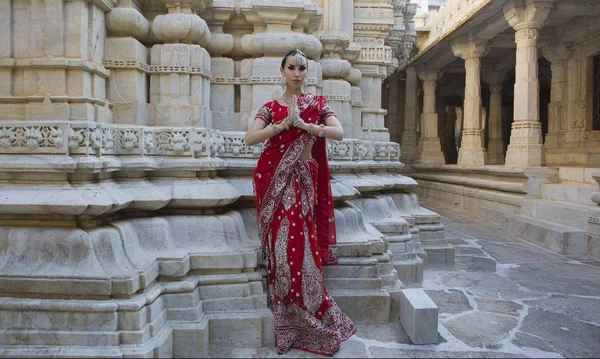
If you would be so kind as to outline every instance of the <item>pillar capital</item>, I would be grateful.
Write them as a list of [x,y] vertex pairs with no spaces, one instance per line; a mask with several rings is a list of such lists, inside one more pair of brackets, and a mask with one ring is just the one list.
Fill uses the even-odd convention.
[[443,72],[438,69],[421,69],[417,70],[418,77],[424,82],[430,81],[434,81],[434,82],[441,78]]
[[492,86],[499,85],[501,86],[506,78],[507,74],[507,71],[502,71],[494,70],[496,71],[483,72],[482,75],[483,80],[490,85],[490,89],[492,92]]
[[451,47],[453,52],[455,56],[462,58],[463,60],[474,59],[479,59],[485,56],[489,52],[490,48],[486,40],[473,39],[469,38],[460,38],[452,42]]
[[546,20],[549,13],[553,6],[555,0],[510,0],[505,4],[503,9],[505,18],[511,27],[517,31],[524,28],[531,29],[537,29],[541,28]]
[[541,50],[544,58],[550,62],[563,61],[568,60],[571,56],[573,52],[573,43],[560,43],[558,44],[554,44],[545,46]]

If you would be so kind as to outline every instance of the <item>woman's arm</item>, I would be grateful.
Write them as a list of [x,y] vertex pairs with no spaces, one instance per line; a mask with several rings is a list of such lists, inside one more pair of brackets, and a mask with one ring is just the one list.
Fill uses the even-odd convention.
[[259,119],[255,119],[245,135],[245,142],[247,146],[253,146],[266,140],[274,136],[278,133],[284,130],[285,126],[283,125],[274,125],[276,124],[267,125],[263,120]]
[[325,124],[321,127],[320,125],[312,124],[308,124],[304,122],[298,125],[298,127],[310,133],[335,140],[341,141],[344,136],[343,129],[339,121],[335,115],[331,115],[325,120]]

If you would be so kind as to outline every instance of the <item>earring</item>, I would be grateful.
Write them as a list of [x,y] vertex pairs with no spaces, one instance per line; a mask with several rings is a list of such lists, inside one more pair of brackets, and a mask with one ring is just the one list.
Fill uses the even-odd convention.
[[285,90],[286,84],[287,84],[284,76],[283,78],[282,76],[281,80],[281,84],[282,90]]
[[302,85],[302,90],[305,92],[307,88],[308,84],[308,82],[306,78],[305,78]]

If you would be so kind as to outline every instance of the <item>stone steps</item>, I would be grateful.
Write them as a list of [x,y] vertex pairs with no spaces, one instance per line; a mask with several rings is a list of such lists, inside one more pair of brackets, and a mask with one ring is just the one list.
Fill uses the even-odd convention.
[[587,254],[587,231],[547,221],[541,219],[518,215],[503,215],[502,226],[503,230],[513,236],[536,244],[555,251],[562,254]]
[[587,221],[589,206],[580,204],[570,203],[560,201],[540,200],[530,200],[529,205],[524,201],[522,214],[535,218],[541,219],[546,221],[563,225],[576,228],[583,230],[587,230]]

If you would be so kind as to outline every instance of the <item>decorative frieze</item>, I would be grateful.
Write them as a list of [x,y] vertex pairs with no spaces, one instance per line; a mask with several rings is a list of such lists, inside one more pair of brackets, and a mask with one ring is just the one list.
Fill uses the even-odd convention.
[[0,153],[38,153],[57,154],[66,153],[66,147],[68,130],[66,124],[23,125],[23,122],[14,122],[10,123],[3,120],[0,124]]
[[104,60],[104,66],[108,69],[133,69],[141,71],[147,74],[160,74],[162,73],[167,74],[171,73],[195,75],[199,75],[208,78],[212,80],[212,74],[210,68],[202,66],[183,66],[161,65],[149,65],[140,61],[130,60]]

